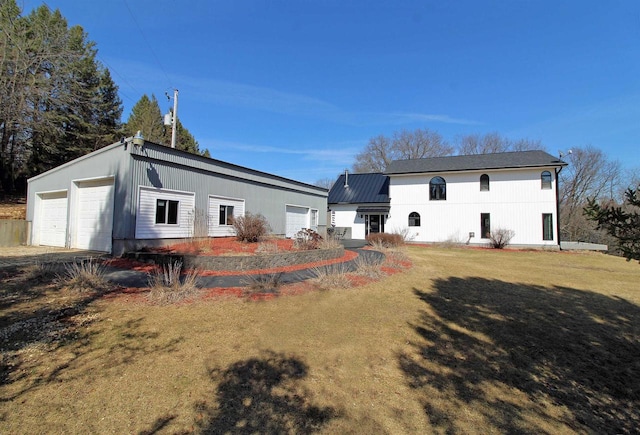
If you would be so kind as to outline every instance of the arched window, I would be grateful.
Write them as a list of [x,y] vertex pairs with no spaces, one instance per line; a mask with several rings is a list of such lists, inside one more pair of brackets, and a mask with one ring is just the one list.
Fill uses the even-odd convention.
[[489,176],[486,174],[482,174],[480,177],[480,191],[489,191]]
[[420,214],[416,212],[409,213],[408,224],[410,227],[415,226],[420,226]]
[[541,174],[541,188],[544,189],[551,189],[552,187],[552,177],[550,172],[548,171],[543,171]]
[[441,176],[437,176],[432,178],[429,184],[430,190],[430,200],[446,200],[446,182]]

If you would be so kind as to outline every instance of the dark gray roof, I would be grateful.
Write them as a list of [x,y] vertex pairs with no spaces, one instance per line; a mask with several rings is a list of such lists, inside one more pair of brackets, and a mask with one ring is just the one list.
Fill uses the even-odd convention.
[[397,160],[390,163],[386,169],[385,174],[427,173],[432,172],[445,172],[473,170],[538,167],[553,167],[566,166],[565,162],[543,151],[524,151],[471,155],[454,156],[403,160]]
[[345,174],[340,175],[329,192],[328,201],[329,204],[347,203],[389,203],[389,177],[383,174],[371,173],[373,174],[348,174],[348,187],[345,187]]

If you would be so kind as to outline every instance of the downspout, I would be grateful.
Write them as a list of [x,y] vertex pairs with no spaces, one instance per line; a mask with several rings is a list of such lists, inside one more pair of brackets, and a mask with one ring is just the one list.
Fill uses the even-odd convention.
[[562,170],[562,166],[561,166],[555,170],[556,180],[555,178],[556,184],[556,212],[557,234],[557,241],[559,250],[561,250],[560,231],[560,215],[559,192],[559,174]]

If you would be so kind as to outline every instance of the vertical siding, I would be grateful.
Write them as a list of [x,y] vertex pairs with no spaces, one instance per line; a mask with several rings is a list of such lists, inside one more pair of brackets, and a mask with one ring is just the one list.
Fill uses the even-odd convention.
[[[536,245],[557,245],[557,240],[549,241],[542,241],[542,213],[552,213],[556,222],[555,182],[552,189],[545,190],[541,188],[540,178],[541,170],[503,170],[493,171],[401,176],[392,176],[390,185],[391,215],[387,223],[387,228],[408,228],[416,241],[431,242],[451,241],[477,243],[486,243],[485,239],[480,239],[480,213],[490,213],[492,229],[502,228],[514,230],[515,234],[511,244]],[[430,179],[436,175],[442,176],[447,181],[447,195],[445,201],[430,201],[428,187]],[[408,215],[412,212],[418,212],[421,217],[421,227],[408,227]],[[490,191],[480,191],[480,176],[485,172],[490,178]],[[471,232],[475,233],[475,237],[469,238]]]
[[[288,188],[283,186],[287,184],[278,179],[278,185],[267,184],[271,179],[265,176],[259,182],[255,174],[247,179],[241,178],[243,172],[237,171],[234,176],[225,173],[216,172],[216,168],[213,164],[208,170],[196,170],[180,166],[170,162],[150,160],[134,156],[131,170],[132,184],[136,186],[145,186],[195,192],[195,214],[209,215],[209,196],[228,197],[244,200],[245,206],[245,211],[265,216],[274,234],[285,234],[286,211],[285,204],[296,204],[324,211],[327,207],[326,192],[317,191],[295,190],[299,184],[292,182]],[[319,213],[319,226],[326,226],[326,213]]]

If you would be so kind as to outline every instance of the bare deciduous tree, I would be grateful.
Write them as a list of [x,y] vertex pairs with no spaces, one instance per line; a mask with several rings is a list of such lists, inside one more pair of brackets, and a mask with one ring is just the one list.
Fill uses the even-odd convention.
[[391,161],[402,159],[413,159],[451,155],[454,150],[443,138],[439,133],[426,129],[417,129],[413,131],[403,130],[399,132],[395,132],[391,138],[381,135],[371,138],[363,151],[356,156],[356,161],[353,166],[353,171],[357,173],[376,172],[383,172]]
[[471,134],[458,137],[457,142],[457,150],[459,155],[468,155],[485,154],[512,151],[541,150],[545,149],[544,145],[539,141],[524,139],[512,140],[502,136],[496,132],[493,132],[482,135],[478,134]]

